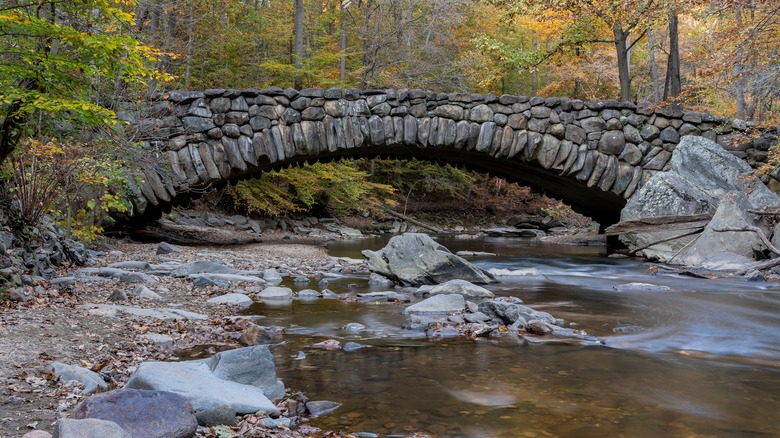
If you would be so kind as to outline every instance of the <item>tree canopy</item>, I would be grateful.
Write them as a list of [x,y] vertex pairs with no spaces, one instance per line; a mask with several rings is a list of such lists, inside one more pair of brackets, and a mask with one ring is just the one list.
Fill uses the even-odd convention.
[[0,12],[0,164],[14,150],[23,135],[35,136],[48,132],[73,130],[92,125],[109,125],[113,119],[115,99],[138,98],[133,95],[134,87],[144,87],[149,80],[170,78],[159,74],[153,66],[163,52],[133,38],[128,29],[134,25],[132,1],[85,0],[77,2],[29,2],[15,1],[5,2]]

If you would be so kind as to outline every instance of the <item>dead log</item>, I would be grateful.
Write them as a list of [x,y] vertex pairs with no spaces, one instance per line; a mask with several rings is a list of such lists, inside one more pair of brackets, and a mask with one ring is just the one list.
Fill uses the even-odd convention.
[[403,214],[397,212],[386,207],[382,207],[384,211],[392,216],[393,216],[420,227],[437,233],[441,233],[444,231],[439,228],[425,223],[415,219]]
[[703,213],[705,214],[679,216],[680,215],[648,217],[619,222],[605,229],[605,235],[610,236],[631,233],[641,232],[645,233],[650,232],[662,232],[688,230],[703,230],[710,221],[713,215],[712,213]]

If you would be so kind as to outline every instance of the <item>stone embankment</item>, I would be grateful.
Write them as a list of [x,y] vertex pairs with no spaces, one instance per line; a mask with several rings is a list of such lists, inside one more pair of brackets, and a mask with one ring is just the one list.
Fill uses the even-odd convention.
[[[136,138],[144,142],[157,156],[142,169],[141,184],[135,188],[133,215],[142,215],[148,210],[157,211],[191,191],[294,162],[381,154],[447,161],[464,164],[545,189],[596,215],[616,219],[620,209],[641,183],[665,167],[682,135],[702,136],[730,146],[752,125],[738,120],[728,120],[703,113],[656,108],[615,101],[586,102],[578,100],[505,95],[427,92],[422,90],[290,89],[271,88],[263,90],[236,90],[176,91],[160,96],[160,101],[151,104],[147,118],[135,120]],[[742,142],[732,152],[754,165],[765,159],[773,137],[765,136]]]

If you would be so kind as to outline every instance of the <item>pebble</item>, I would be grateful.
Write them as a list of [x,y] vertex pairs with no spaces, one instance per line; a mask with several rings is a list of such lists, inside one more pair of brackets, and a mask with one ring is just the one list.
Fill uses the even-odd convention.
[[343,349],[345,352],[349,352],[356,351],[363,348],[367,348],[367,346],[354,342],[348,342],[344,345]]
[[303,289],[297,293],[297,297],[303,299],[314,299],[322,297],[321,293],[315,290],[311,289]]
[[122,290],[117,289],[112,292],[112,293],[108,298],[109,301],[120,302],[129,300],[128,299],[127,294]]
[[327,350],[337,350],[341,348],[340,342],[336,340],[330,339],[332,340],[328,340],[313,344],[312,347],[315,348]]
[[305,406],[312,416],[317,417],[327,414],[334,411],[343,405],[337,402],[330,401],[324,400],[319,401],[311,401],[307,402]]
[[365,325],[359,323],[351,322],[341,327],[342,330],[350,332],[358,332],[362,331],[366,329]]
[[239,343],[245,346],[251,346],[260,344],[270,342],[272,338],[268,332],[262,327],[253,324],[244,331],[239,338]]
[[230,282],[223,280],[212,279],[206,276],[198,276],[193,280],[193,285],[199,287],[213,286],[224,287],[230,287]]
[[176,254],[182,251],[176,246],[166,242],[161,242],[158,246],[156,252],[157,255]]
[[139,298],[160,302],[164,299],[158,294],[154,292],[145,286],[144,285],[140,285],[135,287],[133,291],[133,295]]
[[266,417],[261,420],[262,425],[269,428],[278,428],[281,426],[288,428],[291,426],[291,422],[290,418],[283,417],[276,419]]

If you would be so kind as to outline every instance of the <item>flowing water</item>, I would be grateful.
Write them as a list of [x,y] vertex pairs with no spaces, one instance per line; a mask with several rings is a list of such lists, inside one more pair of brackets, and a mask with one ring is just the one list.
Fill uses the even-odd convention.
[[[297,301],[281,306],[255,305],[250,311],[267,316],[261,324],[285,326],[285,344],[275,349],[278,372],[287,386],[302,391],[313,400],[326,399],[344,403],[337,411],[313,420],[311,424],[329,430],[397,435],[421,431],[444,437],[506,437],[539,436],[597,437],[736,436],[780,436],[780,284],[732,279],[700,279],[652,271],[649,265],[633,260],[608,258],[602,248],[541,245],[518,239],[438,239],[453,252],[462,249],[493,252],[499,255],[471,260],[483,268],[537,268],[545,275],[543,280],[505,280],[488,288],[500,296],[519,296],[527,305],[566,320],[566,325],[602,338],[605,344],[535,341],[512,337],[471,340],[452,338],[431,340],[401,329],[403,305],[354,303],[335,300]],[[359,249],[384,247],[385,239],[369,239],[335,244],[330,249],[332,256],[360,257]],[[367,277],[332,279],[328,287],[337,292],[361,292],[385,289],[367,286]],[[372,346],[352,352],[316,350],[309,346],[326,338]],[[632,281],[671,287],[671,291],[617,291],[615,287]],[[340,329],[348,322],[363,323],[367,330],[356,334]]]

